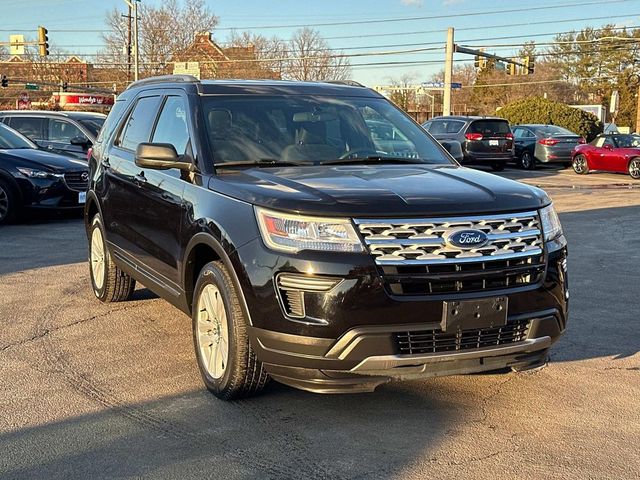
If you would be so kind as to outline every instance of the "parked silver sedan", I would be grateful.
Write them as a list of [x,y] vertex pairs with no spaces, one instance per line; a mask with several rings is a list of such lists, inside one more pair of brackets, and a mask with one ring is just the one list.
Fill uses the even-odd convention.
[[534,169],[537,162],[546,163],[558,163],[568,167],[571,163],[571,153],[576,146],[587,142],[581,136],[564,128],[555,125],[527,124],[512,127],[515,144],[515,159],[521,168],[528,169]]

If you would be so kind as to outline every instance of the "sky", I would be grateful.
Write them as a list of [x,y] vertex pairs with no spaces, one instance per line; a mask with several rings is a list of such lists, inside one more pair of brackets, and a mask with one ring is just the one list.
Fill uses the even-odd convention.
[[[405,52],[385,55],[351,57],[353,79],[369,86],[389,84],[391,78],[409,75],[417,82],[428,81],[433,74],[442,70],[444,62],[443,46],[446,40],[446,27],[454,27],[456,43],[475,47],[488,46],[487,51],[506,56],[513,55],[517,47],[496,45],[522,43],[526,41],[549,42],[555,33],[576,30],[589,26],[598,28],[607,23],[631,27],[640,25],[640,0],[539,0],[494,0],[487,2],[468,0],[323,0],[319,1],[297,0],[207,0],[208,6],[219,18],[218,30],[213,32],[216,41],[224,44],[230,29],[247,30],[288,39],[299,25],[367,21],[372,23],[350,25],[324,25],[315,27],[327,40],[331,48],[344,49],[346,53]],[[38,24],[48,28],[50,43],[73,54],[94,53],[100,49],[101,33],[106,27],[104,20],[106,13],[114,8],[126,12],[125,0],[0,0],[0,41],[9,41],[9,34],[23,34],[34,39]],[[370,65],[382,62],[432,62],[415,65]],[[162,0],[141,0],[146,4],[160,5]],[[468,61],[469,57],[456,53],[456,61]],[[507,10],[537,8],[526,12],[503,12]],[[91,31],[74,32],[79,29]]]

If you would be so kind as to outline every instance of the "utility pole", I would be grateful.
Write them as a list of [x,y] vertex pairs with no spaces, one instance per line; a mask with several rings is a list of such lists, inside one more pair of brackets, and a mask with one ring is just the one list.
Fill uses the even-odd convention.
[[[140,0],[124,0],[129,8],[129,26],[131,21],[131,16],[133,16],[133,25],[134,47],[134,81],[137,81],[139,78],[139,48],[138,21],[138,12],[137,5]],[[129,28],[129,46],[130,44],[130,36],[131,32]]]
[[126,45],[127,63],[127,82],[129,82],[131,77],[131,64],[132,42],[132,10],[131,5],[128,5],[128,14],[122,16],[127,19],[127,41]]
[[445,64],[444,81],[443,104],[443,115],[447,116],[451,115],[451,100],[453,68],[453,57],[455,48],[454,43],[454,28],[449,26],[447,34],[446,53]]

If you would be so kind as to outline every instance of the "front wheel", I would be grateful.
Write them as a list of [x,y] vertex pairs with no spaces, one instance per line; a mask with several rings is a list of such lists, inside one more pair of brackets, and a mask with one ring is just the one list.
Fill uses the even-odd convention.
[[0,224],[11,222],[15,217],[18,205],[17,204],[17,198],[11,186],[6,182],[0,179]]
[[534,170],[536,165],[535,164],[535,159],[531,153],[527,151],[524,151],[521,156],[520,159],[520,166],[522,169],[529,170]]
[[128,300],[131,296],[135,288],[135,280],[115,265],[106,244],[103,224],[100,215],[98,214],[93,217],[91,225],[89,244],[89,252],[90,274],[93,292],[98,299],[105,303],[118,302]]
[[629,163],[628,170],[629,174],[633,179],[638,180],[640,179],[640,157],[637,157],[632,159]]
[[585,156],[580,154],[581,155],[577,155],[573,158],[572,165],[573,169],[576,174],[584,175],[589,173],[589,168],[587,160]]
[[246,320],[240,305],[240,300],[228,271],[221,262],[209,262],[200,272],[194,293],[192,317],[193,339],[199,369],[204,383],[208,390],[220,399],[229,400],[255,395],[263,389],[269,378],[262,364],[257,358],[249,342]]

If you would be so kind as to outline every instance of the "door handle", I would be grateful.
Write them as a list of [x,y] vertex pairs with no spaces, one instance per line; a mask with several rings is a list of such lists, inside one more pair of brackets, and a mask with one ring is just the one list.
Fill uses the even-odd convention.
[[135,176],[134,179],[135,183],[139,186],[141,186],[147,182],[147,180],[144,174],[144,172],[141,172]]

